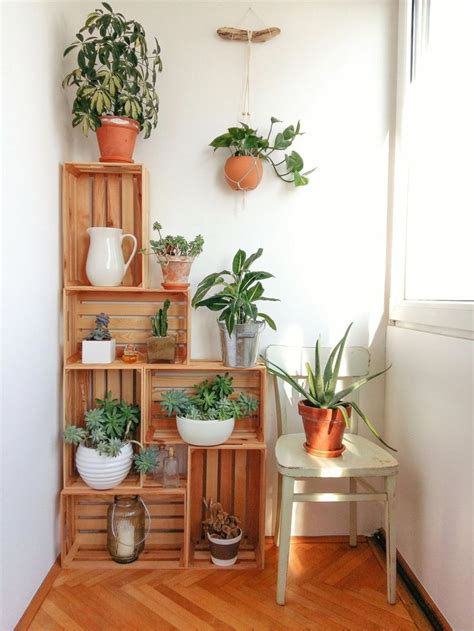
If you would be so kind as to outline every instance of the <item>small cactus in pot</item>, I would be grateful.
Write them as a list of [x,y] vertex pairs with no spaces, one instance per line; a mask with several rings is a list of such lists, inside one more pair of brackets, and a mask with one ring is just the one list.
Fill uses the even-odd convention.
[[82,364],[105,364],[112,363],[115,359],[115,342],[109,330],[110,317],[106,314],[102,312],[96,316],[95,327],[84,339],[82,343]]
[[168,310],[171,304],[169,299],[166,299],[162,308],[158,309],[155,315],[150,318],[151,322],[153,336],[147,339],[147,354],[149,363],[174,362],[176,353],[176,336],[173,334],[168,335]]

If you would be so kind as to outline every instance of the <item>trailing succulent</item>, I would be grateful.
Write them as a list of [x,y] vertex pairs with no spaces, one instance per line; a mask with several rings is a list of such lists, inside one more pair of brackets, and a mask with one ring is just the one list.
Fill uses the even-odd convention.
[[107,341],[112,339],[111,333],[108,329],[110,318],[108,315],[102,312],[96,316],[96,320],[95,324],[96,326],[95,330],[91,331],[84,339],[90,341]]
[[211,499],[207,500],[204,497],[202,500],[206,510],[206,518],[202,523],[204,532],[217,539],[231,539],[237,537],[240,533],[240,520],[237,516],[231,515],[223,510],[221,502],[215,502]]
[[66,443],[77,445],[81,444],[97,450],[99,454],[111,457],[117,457],[126,443],[134,443],[140,446],[141,451],[133,457],[136,470],[141,473],[151,472],[157,466],[158,460],[157,453],[154,448],[143,448],[140,443],[132,439],[133,433],[139,422],[140,416],[140,410],[139,406],[114,399],[111,392],[107,392],[105,399],[95,399],[97,407],[89,410],[85,413],[85,427],[69,426],[64,430],[63,438]]
[[[255,322],[259,318],[265,321],[272,329],[276,331],[276,324],[270,316],[259,311],[257,301],[278,301],[279,299],[264,297],[264,289],[261,281],[273,277],[271,273],[260,271],[250,271],[250,266],[263,254],[263,249],[259,248],[255,253],[247,257],[246,252],[239,249],[233,258],[232,271],[225,270],[206,276],[199,284],[192,300],[193,308],[206,307],[212,311],[221,311],[218,320],[225,323],[230,336],[233,332],[236,324],[245,324],[251,321]],[[211,297],[205,297],[212,288],[223,287]]]
[[100,117],[104,115],[126,116],[137,121],[144,132],[144,138],[148,138],[157,125],[159,105],[159,98],[155,89],[157,73],[162,71],[159,42],[154,38],[155,45],[150,55],[143,26],[134,20],[127,20],[121,12],[114,12],[110,4],[102,2],[104,9],[98,8],[88,15],[84,25],[76,35],[76,40],[64,50],[64,57],[74,50],[77,54],[77,67],[63,78],[63,87],[74,85],[77,89],[73,107],[73,126],[81,125],[84,135],[88,134],[89,129],[95,131],[101,124]]
[[385,442],[379,434],[367,416],[356,402],[352,400],[348,401],[345,398],[371,380],[385,373],[390,367],[374,374],[358,379],[342,390],[337,390],[340,369],[345,346],[352,324],[351,322],[342,338],[331,351],[324,370],[321,365],[320,354],[320,339],[317,340],[315,350],[315,366],[314,371],[310,363],[306,363],[307,381],[307,388],[303,387],[298,380],[290,375],[283,369],[269,360],[261,356],[269,372],[287,383],[306,400],[307,405],[318,408],[339,409],[348,427],[349,425],[349,416],[347,410],[351,406],[363,420],[374,436],[383,444],[394,451],[396,450]]
[[169,299],[166,299],[163,305],[163,308],[160,308],[155,315],[150,318],[152,327],[153,336],[158,337],[166,337],[168,329],[168,320],[167,313],[171,303]]
[[272,141],[271,136],[274,124],[283,122],[271,116],[271,124],[267,137],[260,135],[246,123],[240,122],[240,127],[229,127],[227,132],[215,138],[210,144],[214,151],[220,148],[228,148],[233,156],[252,156],[269,162],[278,177],[288,183],[292,183],[296,186],[303,186],[309,183],[308,175],[316,169],[313,169],[302,173],[304,166],[303,158],[295,151],[284,155],[282,159],[270,157],[275,151],[283,152],[292,145],[297,136],[302,135],[299,120],[296,126],[291,125],[275,135]]
[[174,414],[178,416],[195,420],[226,420],[232,417],[236,419],[253,414],[257,410],[258,402],[256,398],[248,396],[241,392],[237,399],[231,397],[235,391],[232,386],[233,378],[226,372],[225,375],[218,375],[212,380],[205,380],[198,384],[193,386],[193,394],[189,395],[183,390],[170,390],[163,393],[161,403],[162,409],[170,416]]
[[153,252],[158,258],[165,257],[181,256],[194,257],[198,256],[203,250],[204,242],[202,235],[197,235],[193,240],[188,242],[182,235],[177,236],[167,235],[163,237],[161,232],[162,226],[158,221],[153,224],[153,230],[157,231],[159,236],[159,240],[150,240],[150,246]]

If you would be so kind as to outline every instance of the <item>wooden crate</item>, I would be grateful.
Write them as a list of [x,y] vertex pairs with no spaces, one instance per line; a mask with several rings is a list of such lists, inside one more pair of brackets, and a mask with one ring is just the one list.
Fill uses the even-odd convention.
[[[187,363],[189,358],[190,338],[190,315],[188,291],[154,290],[126,290],[121,287],[119,292],[101,288],[81,289],[70,289],[64,289],[64,352],[66,365],[80,362],[80,350],[83,338],[95,327],[95,316],[103,311],[110,316],[109,328],[116,342],[118,358],[122,354],[124,346],[130,343],[135,344],[142,355],[142,364],[146,357],[146,339],[152,335],[150,318],[163,304],[166,299],[170,299],[171,305],[168,312],[169,332],[175,334],[177,339],[176,363]],[[123,361],[119,360],[118,364],[122,365]]]
[[[64,286],[86,286],[90,285],[85,272],[89,242],[88,227],[109,227],[122,228],[124,233],[131,233],[137,238],[138,248],[147,247],[149,238],[149,215],[148,172],[141,164],[65,163],[63,167],[63,242]],[[137,252],[123,280],[123,286],[146,287],[148,282],[148,257]],[[123,249],[126,261],[132,250],[131,240],[125,240]]]
[[137,561],[132,564],[117,564],[111,558],[107,549],[107,508],[113,500],[115,491],[110,491],[84,495],[71,494],[67,491],[61,492],[61,564],[63,568],[84,569],[158,569],[186,567],[187,563],[185,552],[185,531],[186,493],[184,489],[172,493],[157,491],[139,491],[151,514],[151,531],[145,543],[145,548]]
[[221,502],[225,510],[240,517],[243,534],[238,559],[233,569],[263,568],[264,561],[265,511],[265,466],[266,450],[265,445],[252,449],[234,445],[224,447],[202,448],[190,446],[188,452],[188,503],[189,561],[190,567],[205,568],[215,568],[210,559],[207,541],[202,530],[202,522],[205,516],[205,511],[202,501],[203,497]]
[[[84,426],[84,415],[87,410],[95,407],[95,398],[103,399],[108,391],[112,392],[113,398],[122,399],[128,403],[133,403],[141,406],[142,398],[142,372],[140,368],[127,370],[109,369],[99,369],[65,370],[64,383],[64,426],[71,425]],[[90,491],[89,487],[81,480],[75,466],[75,446],[64,444],[63,472],[64,478],[64,488],[81,493]],[[123,493],[141,488],[141,476],[132,469],[124,482],[118,487],[117,492]],[[142,434],[143,426],[141,421],[136,432],[136,439],[142,442],[143,438]]]
[[259,407],[254,415],[236,420],[234,431],[227,444],[257,446],[264,441],[265,378],[266,374],[263,365],[247,369],[225,368],[221,362],[192,362],[188,367],[183,367],[179,370],[167,370],[165,366],[155,369],[146,366],[144,375],[146,398],[144,405],[144,434],[146,443],[169,444],[178,444],[183,442],[176,429],[176,420],[174,416],[168,417],[163,411],[160,404],[163,392],[172,389],[183,389],[191,392],[194,385],[206,379],[212,379],[218,374],[230,373],[233,378],[233,384],[235,391],[233,397],[237,398],[240,392],[259,398]]

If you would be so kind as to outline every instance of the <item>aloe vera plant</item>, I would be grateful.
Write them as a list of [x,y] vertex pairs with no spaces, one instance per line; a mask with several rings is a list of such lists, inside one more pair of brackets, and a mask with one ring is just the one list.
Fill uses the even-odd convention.
[[349,426],[349,419],[348,408],[352,407],[360,416],[374,436],[384,445],[394,451],[398,451],[385,442],[367,416],[355,401],[346,399],[354,392],[373,379],[385,373],[390,367],[371,375],[366,376],[356,380],[342,390],[337,390],[337,384],[344,350],[348,335],[353,323],[351,323],[346,330],[345,334],[332,350],[324,368],[322,370],[320,354],[320,339],[317,340],[315,350],[315,366],[314,371],[310,363],[306,363],[307,379],[307,388],[303,387],[297,380],[280,367],[264,357],[261,357],[269,372],[289,384],[305,399],[307,404],[311,407],[331,409],[339,409],[347,426]]

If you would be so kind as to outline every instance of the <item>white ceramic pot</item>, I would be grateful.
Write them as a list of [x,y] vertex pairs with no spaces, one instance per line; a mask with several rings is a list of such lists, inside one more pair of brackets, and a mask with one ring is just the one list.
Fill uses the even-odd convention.
[[197,420],[185,418],[177,416],[176,419],[178,432],[183,440],[189,444],[199,446],[213,446],[222,444],[230,437],[234,428],[235,419],[231,418],[226,420]]
[[97,450],[80,445],[79,446],[76,453],[76,466],[79,473],[84,482],[91,488],[99,490],[110,489],[120,484],[127,476],[132,465],[133,449],[131,444],[127,443],[122,448],[118,456],[114,457],[99,454]]
[[104,340],[100,341],[90,340],[82,340],[82,349],[81,358],[83,364],[107,364],[111,363],[115,360],[116,350],[116,345],[115,338],[111,340]]
[[216,566],[227,567],[234,565],[237,561],[241,538],[242,538],[242,530],[240,530],[240,534],[238,536],[231,539],[221,539],[215,538],[207,533],[207,535],[210,545],[211,560]]
[[[95,227],[86,229],[90,237],[90,243],[86,265],[86,273],[90,283],[94,286],[99,286],[108,287],[120,285],[134,255],[137,249],[137,240],[133,234],[122,234],[122,229],[117,228]],[[132,252],[127,262],[125,263],[122,250],[122,242],[127,237],[131,238],[134,244]]]

